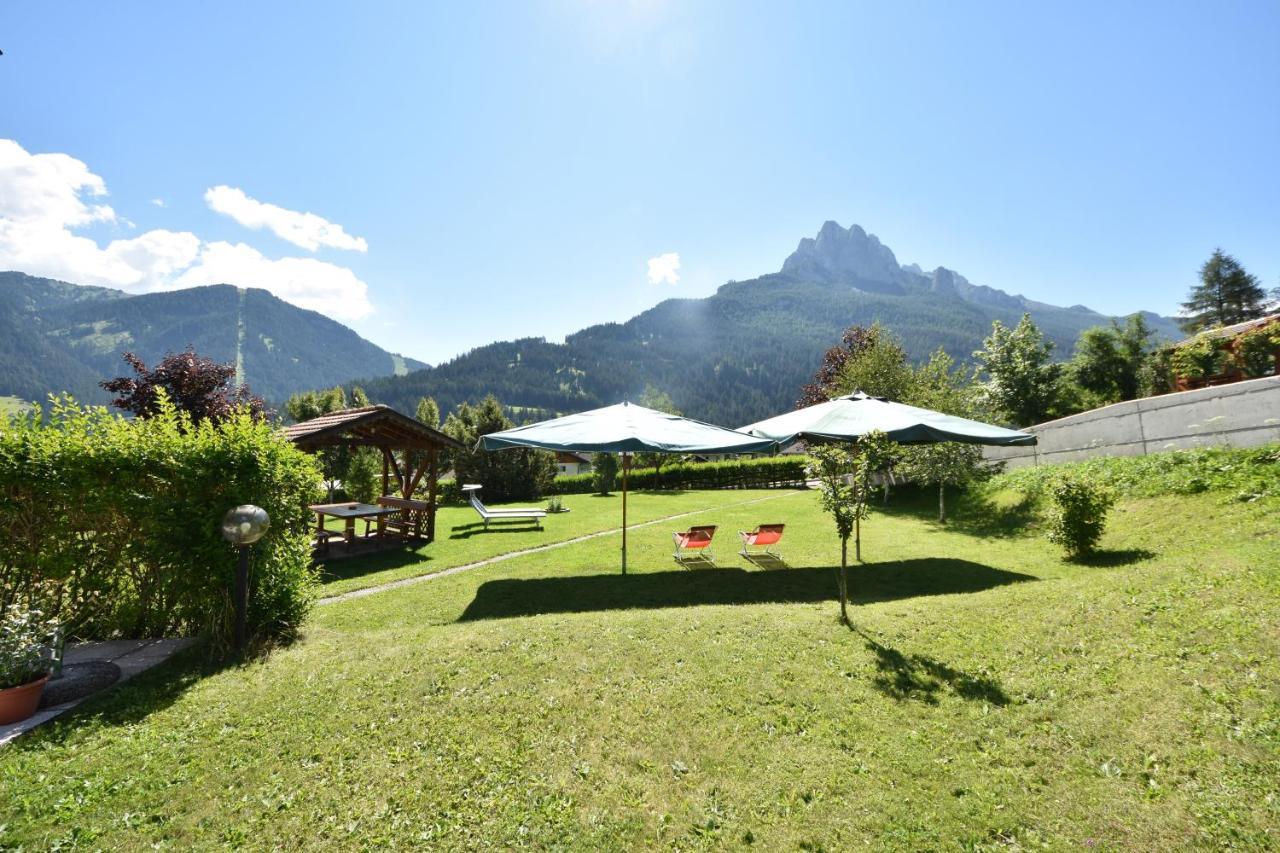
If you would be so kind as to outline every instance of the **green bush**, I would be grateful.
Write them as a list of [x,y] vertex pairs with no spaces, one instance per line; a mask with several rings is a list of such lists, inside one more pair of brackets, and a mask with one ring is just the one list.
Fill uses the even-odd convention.
[[48,673],[49,663],[46,653],[47,646],[57,628],[56,623],[46,620],[41,612],[19,603],[12,603],[0,613],[0,690],[25,685]]
[[1236,364],[1247,377],[1254,378],[1272,375],[1276,369],[1276,355],[1280,347],[1280,321],[1241,334],[1235,340],[1233,357]]
[[[632,468],[628,475],[628,488],[635,490],[667,490],[788,487],[803,484],[806,479],[807,456],[779,456],[718,462],[686,462],[668,463],[659,471],[653,468]],[[547,490],[548,494],[586,494],[596,490],[594,473],[557,477]]]
[[1252,448],[1211,447],[1169,451],[1130,457],[1100,457],[1070,464],[1026,467],[1003,473],[991,479],[983,488],[991,494],[1007,489],[1019,492],[1038,503],[1043,502],[1058,475],[1064,470],[1075,471],[1105,485],[1122,497],[1152,497],[1171,494],[1191,494],[1208,491],[1225,492],[1237,499],[1247,501],[1280,496],[1280,442]]
[[618,457],[611,453],[594,453],[592,460],[592,484],[595,492],[604,495],[610,494],[615,489],[619,467]]
[[1185,344],[1173,349],[1171,362],[1174,372],[1177,376],[1189,379],[1198,379],[1219,374],[1222,369],[1224,358],[1224,351],[1218,347],[1218,341],[1208,336],[1200,336]]
[[295,633],[313,601],[316,579],[310,564],[308,503],[316,496],[320,475],[314,459],[293,447],[272,425],[241,415],[219,423],[194,424],[167,404],[153,417],[128,421],[101,408],[80,408],[67,399],[55,402],[46,422],[38,412],[0,422],[0,577],[0,604],[42,602],[71,635],[87,639],[206,635],[219,647],[230,639],[233,617],[231,591],[236,561],[234,552],[220,537],[219,522],[228,508],[249,502],[263,507],[272,519],[269,533],[252,548],[250,631],[260,641],[287,639]]
[[1049,491],[1050,504],[1046,518],[1046,535],[1050,541],[1063,547],[1069,557],[1075,558],[1091,554],[1096,548],[1105,528],[1107,514],[1115,502],[1115,495],[1107,488],[1089,478],[1071,474],[1062,474]]

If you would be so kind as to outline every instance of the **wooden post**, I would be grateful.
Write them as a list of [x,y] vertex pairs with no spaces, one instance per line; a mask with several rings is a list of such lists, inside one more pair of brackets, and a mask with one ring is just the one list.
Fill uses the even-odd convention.
[[435,538],[435,523],[437,492],[437,449],[433,447],[427,451],[428,483],[427,532],[426,537],[428,542],[433,542]]
[[381,495],[387,495],[389,487],[389,458],[390,450],[384,446],[382,449],[382,484]]
[[622,574],[626,575],[627,559],[627,504],[628,482],[628,474],[630,466],[630,455],[624,452],[623,457],[623,478],[622,535]]

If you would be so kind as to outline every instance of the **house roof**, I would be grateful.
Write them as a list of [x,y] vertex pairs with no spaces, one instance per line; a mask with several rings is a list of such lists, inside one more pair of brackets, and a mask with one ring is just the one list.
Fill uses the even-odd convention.
[[558,451],[556,454],[557,462],[562,464],[573,463],[590,464],[591,459],[583,454],[567,451]]
[[1268,325],[1274,322],[1280,322],[1280,313],[1279,313],[1218,328],[1204,330],[1180,342],[1175,346],[1180,346],[1195,340],[1205,338],[1217,339],[1234,337],[1245,332]]
[[385,447],[392,449],[428,449],[434,447],[464,449],[461,443],[439,431],[384,405],[374,405],[332,412],[285,428],[285,436],[304,450],[336,445],[359,445]]

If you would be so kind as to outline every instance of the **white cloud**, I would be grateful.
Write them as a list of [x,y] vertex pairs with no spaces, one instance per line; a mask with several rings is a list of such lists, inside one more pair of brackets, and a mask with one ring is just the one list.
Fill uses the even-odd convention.
[[351,319],[367,317],[373,310],[368,298],[367,285],[349,269],[311,258],[288,257],[275,260],[267,258],[254,248],[243,243],[219,242],[203,244],[198,261],[174,280],[171,289],[208,284],[231,283],[244,287],[260,287],[293,304],[329,315]]
[[364,239],[348,234],[343,227],[312,213],[302,213],[253,199],[238,188],[221,185],[207,189],[204,198],[209,207],[216,212],[227,215],[243,226],[253,229],[267,229],[282,239],[313,252],[321,246],[363,252],[367,251],[367,243]]
[[150,203],[155,206],[159,208],[165,208],[167,205],[166,201],[162,198],[156,198],[150,199]]
[[127,239],[114,239],[103,247],[94,239],[74,232],[95,224],[121,225],[128,222],[98,200],[107,194],[104,180],[91,172],[86,164],[65,154],[31,154],[12,140],[0,139],[0,270],[12,270],[79,283],[111,286],[137,293],[216,283],[263,288],[290,302],[343,319],[358,319],[372,312],[367,285],[348,268],[310,258],[288,257],[272,260],[246,244],[205,243],[192,232],[155,229]]
[[677,252],[669,252],[651,258],[647,260],[648,272],[648,279],[651,284],[659,284],[664,283],[672,285],[677,285],[679,281],[680,257]]

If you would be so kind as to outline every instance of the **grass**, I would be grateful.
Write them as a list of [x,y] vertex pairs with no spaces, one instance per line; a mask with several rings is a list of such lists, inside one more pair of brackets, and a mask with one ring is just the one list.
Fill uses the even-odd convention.
[[[206,669],[194,655],[128,684],[0,752],[0,846],[325,848],[428,847],[849,849],[933,849],[1274,847],[1280,819],[1280,576],[1274,500],[1230,504],[1217,493],[1124,500],[1094,565],[1067,563],[1050,544],[1014,530],[1017,509],[970,506],[945,528],[931,522],[929,496],[877,513],[864,528],[865,565],[852,571],[855,630],[837,624],[832,570],[839,546],[812,493],[795,493],[760,506],[725,506],[695,518],[731,531],[762,520],[785,520],[784,569],[758,571],[723,545],[717,569],[685,570],[672,563],[665,524],[635,531],[630,578],[616,575],[617,539],[609,536],[318,609],[300,643],[240,668]],[[710,505],[741,498],[740,492],[687,497]]]
[[0,414],[18,414],[30,410],[32,407],[30,403],[19,398],[11,396],[0,396]]
[[[390,549],[351,559],[333,560],[323,567],[321,595],[330,596],[417,576],[539,546],[564,541],[618,527],[621,522],[621,494],[564,496],[563,505],[570,512],[547,515],[540,530],[531,521],[491,522],[489,530],[470,506],[443,506],[437,514],[437,541],[410,549]],[[628,520],[633,525],[728,504],[753,503],[775,499],[786,493],[775,490],[745,490],[728,492],[633,492],[628,495]],[[684,518],[661,530],[669,543],[671,529],[683,529]],[[341,520],[326,519],[327,528],[342,531]],[[356,528],[358,534],[365,530],[362,521]],[[768,512],[767,506],[761,506],[759,512]]]

